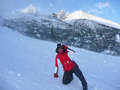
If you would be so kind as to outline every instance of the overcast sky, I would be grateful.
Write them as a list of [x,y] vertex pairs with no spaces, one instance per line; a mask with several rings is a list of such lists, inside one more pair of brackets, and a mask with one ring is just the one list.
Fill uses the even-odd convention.
[[61,10],[68,11],[70,12],[78,10],[82,10],[89,13],[93,14],[97,16],[99,16],[106,19],[111,20],[115,22],[120,23],[120,0],[0,0],[0,12],[1,14],[6,12],[10,12],[14,10],[19,10],[25,8],[31,4],[38,8],[39,8],[40,12],[43,14],[47,14]]

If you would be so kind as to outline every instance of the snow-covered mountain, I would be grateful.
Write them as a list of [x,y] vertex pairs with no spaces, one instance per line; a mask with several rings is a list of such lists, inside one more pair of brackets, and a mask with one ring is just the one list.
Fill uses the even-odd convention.
[[[4,21],[3,26],[11,28],[13,30],[18,31],[23,34],[31,37],[34,38],[45,40],[53,41],[56,42],[60,42],[77,47],[87,49],[92,51],[99,52],[109,51],[109,54],[114,55],[120,55],[120,44],[119,40],[118,35],[120,35],[120,29],[114,27],[104,24],[94,20],[90,20],[89,18],[93,16],[90,15],[90,17],[88,14],[81,12],[81,15],[79,11],[79,13],[77,12],[72,14],[68,13],[67,14],[63,11],[60,11],[58,14],[54,13],[51,15],[39,15],[38,13],[37,17],[35,14],[37,14],[33,12],[33,14],[31,13],[15,12],[14,15],[9,15],[9,17],[5,18],[4,17]],[[81,19],[79,18],[77,18],[76,20],[74,15],[80,16],[78,15],[80,14]],[[70,15],[72,19],[67,19],[70,17]],[[74,20],[72,17],[72,16],[74,16]],[[32,6],[28,7],[29,8]],[[34,11],[34,9],[32,10]]]
[[120,29],[120,25],[118,23],[112,22],[112,21],[101,18],[87,13],[83,11],[76,11],[69,13],[67,13],[62,10],[57,13],[56,14],[57,18],[58,18],[66,22],[71,23],[75,23],[73,22],[79,19],[83,19],[92,20],[100,23],[103,24],[113,27],[118,28]]
[[[103,24],[113,27],[120,29],[120,24],[116,23],[112,21],[101,18],[93,15],[85,12],[81,10],[76,11],[69,13],[70,12],[66,12],[62,10],[61,9],[58,13],[54,13],[51,15],[55,16],[54,15],[59,19],[71,24],[72,23],[76,20],[81,19],[83,19],[92,20],[100,23]],[[31,4],[32,5],[30,5],[25,8],[20,10],[20,12],[24,13],[25,14],[31,14],[37,16],[41,15],[40,10],[38,8]]]

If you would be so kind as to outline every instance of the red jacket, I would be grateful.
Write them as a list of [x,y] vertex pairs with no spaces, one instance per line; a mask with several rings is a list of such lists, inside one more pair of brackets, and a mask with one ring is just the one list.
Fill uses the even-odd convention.
[[58,63],[57,59],[59,59],[62,65],[63,65],[64,71],[68,71],[72,70],[74,66],[74,62],[72,62],[68,55],[68,53],[67,46],[64,46],[65,50],[65,52],[63,53],[58,53],[56,56],[55,62],[57,62],[55,64],[57,68],[57,72],[58,70]]

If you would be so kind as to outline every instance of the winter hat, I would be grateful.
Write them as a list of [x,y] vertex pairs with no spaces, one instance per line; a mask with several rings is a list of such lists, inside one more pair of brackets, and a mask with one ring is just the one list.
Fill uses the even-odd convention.
[[60,53],[58,51],[61,47],[62,46],[61,43],[59,43],[57,44],[56,53]]
[[58,42],[57,47],[61,47],[62,46],[60,42],[59,44]]

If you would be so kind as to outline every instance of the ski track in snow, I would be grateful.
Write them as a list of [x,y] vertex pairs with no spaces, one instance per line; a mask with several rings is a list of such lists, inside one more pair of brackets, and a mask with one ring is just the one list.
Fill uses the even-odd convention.
[[[0,49],[0,90],[82,90],[82,87],[80,82],[78,78],[74,76],[74,80],[68,85],[63,85],[62,82],[62,78],[63,70],[61,65],[60,67],[59,73],[59,77],[60,78],[56,79],[53,77],[55,66],[54,67],[55,61],[54,59],[56,54],[55,51],[56,43],[29,38],[22,35],[9,29],[4,27],[0,27],[0,42],[1,40]],[[120,73],[120,57],[112,56],[101,54],[96,53],[77,48],[71,47],[71,48],[75,49],[77,53],[70,55],[70,57],[78,63],[80,68],[82,71],[88,83],[89,90],[120,90],[120,77],[119,79]]]

